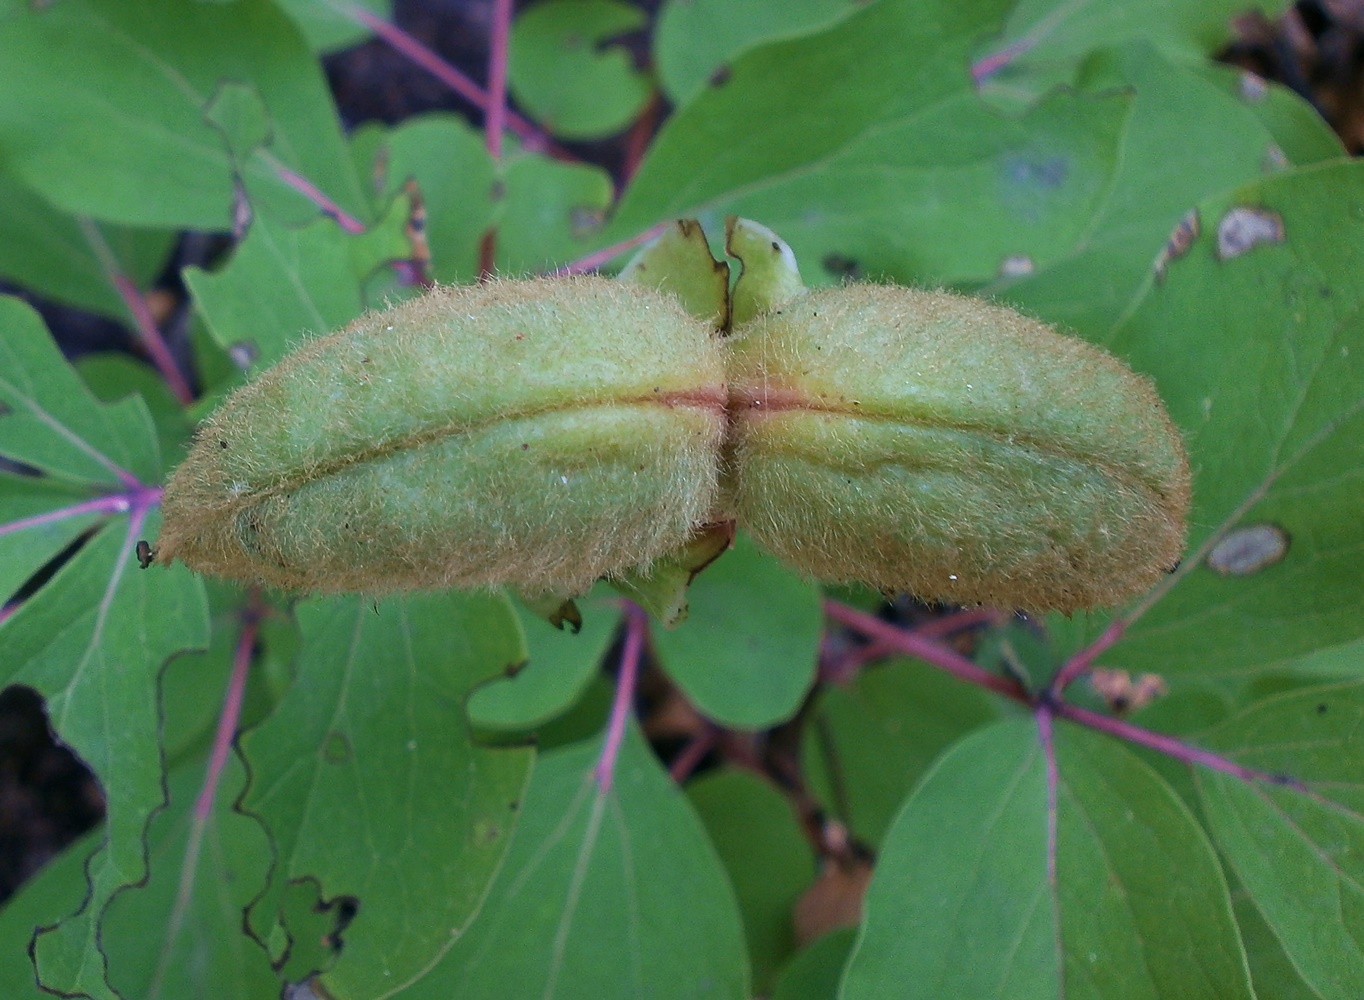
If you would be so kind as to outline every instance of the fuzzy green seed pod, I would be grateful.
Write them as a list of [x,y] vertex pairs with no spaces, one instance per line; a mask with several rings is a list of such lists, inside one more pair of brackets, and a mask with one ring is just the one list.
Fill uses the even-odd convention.
[[1181,440],[1151,385],[1109,354],[1002,307],[947,293],[865,284],[809,292],[741,326],[726,346],[732,429],[726,470],[726,506],[763,546],[804,573],[822,580],[854,582],[955,602],[1067,612],[1119,602],[1150,586],[1178,562],[1184,539],[1190,476]]
[[654,290],[595,277],[501,280],[478,287],[444,287],[393,308],[368,314],[338,333],[310,341],[229,397],[200,430],[191,452],[167,484],[157,562],[181,559],[197,571],[302,591],[335,592],[516,585],[529,592],[577,593],[598,578],[641,568],[684,543],[714,511],[726,403],[720,347],[712,327],[687,315],[675,299]]

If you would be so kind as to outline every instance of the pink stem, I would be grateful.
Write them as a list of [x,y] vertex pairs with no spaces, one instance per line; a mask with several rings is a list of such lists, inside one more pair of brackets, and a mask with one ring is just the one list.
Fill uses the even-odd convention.
[[871,638],[879,640],[894,649],[920,659],[961,679],[1024,703],[1029,701],[1028,695],[1014,679],[997,675],[980,667],[962,655],[932,639],[904,630],[858,610],[831,600],[825,600],[823,609],[828,617]]
[[674,781],[680,783],[688,777],[705,756],[718,743],[718,732],[712,725],[708,727],[688,744],[677,757],[670,768],[670,775]]
[[659,118],[662,112],[663,102],[660,94],[656,89],[651,95],[642,112],[632,124],[626,136],[625,147],[622,164],[620,183],[623,187],[629,183],[637,171],[646,154],[657,127]]
[[1073,681],[1090,670],[1095,660],[1120,640],[1131,622],[1129,618],[1117,618],[1112,621],[1101,635],[1088,646],[1075,653],[1057,672],[1050,686],[1050,691],[1054,697],[1059,697]]
[[259,629],[258,594],[253,591],[246,607],[243,626],[235,651],[232,669],[212,748],[207,774],[194,808],[196,818],[202,822],[207,821],[211,814],[218,784],[237,729],[248,672]]
[[121,273],[112,276],[115,288],[134,317],[140,340],[154,364],[181,405],[190,405],[194,399],[194,393],[185,375],[176,362],[147,304],[146,299],[130,278]]
[[1187,764],[1204,766],[1247,781],[1258,781],[1293,787],[1301,787],[1297,781],[1284,775],[1278,775],[1247,768],[1217,754],[1199,748],[1170,736],[1142,728],[1122,720],[1063,702],[1051,705],[1055,714],[1071,721],[1157,751]]
[[[372,31],[381,39],[416,65],[426,70],[459,95],[486,113],[489,105],[489,95],[472,80],[402,29],[363,8],[344,4],[339,8],[343,14]],[[574,160],[573,155],[555,144],[542,132],[527,120],[513,112],[507,112],[505,120],[506,128],[518,136],[527,150],[548,153],[558,159]]]
[[80,222],[83,234],[103,269],[106,278],[115,289],[133,317],[138,338],[149,357],[178,400],[186,406],[195,398],[187,378],[176,363],[141,292],[123,270],[100,229],[92,221],[82,218]]
[[134,491],[131,497],[124,493],[112,494],[0,525],[0,536],[25,530],[45,524],[90,513],[128,513],[136,507],[144,508],[152,506],[159,499],[161,490],[157,488],[150,490]]
[[281,180],[298,191],[319,207],[326,215],[333,219],[347,232],[353,234],[363,233],[366,228],[364,224],[347,213],[337,204],[306,178],[290,169],[283,164],[272,159],[272,167]]
[[502,135],[507,114],[506,97],[509,33],[512,10],[512,0],[493,0],[490,43],[488,94],[485,110],[485,138],[489,155],[495,164],[500,164],[502,157]]
[[635,236],[597,251],[551,272],[555,275],[578,274],[593,270],[610,261],[621,254],[660,235],[674,224],[671,220],[658,224]]
[[[183,928],[195,887],[198,863],[206,830],[211,819],[216,792],[238,725],[248,671],[255,645],[261,613],[259,591],[253,590],[248,598],[221,714],[219,718],[205,779],[193,810],[194,818],[188,835],[175,902],[167,923],[167,943],[173,942]],[[169,972],[168,961],[175,949],[168,947],[163,949],[160,962],[154,972],[150,995],[160,995],[160,984]]]
[[974,83],[979,84],[1005,67],[1014,60],[1030,51],[1036,44],[1035,40],[1024,38],[980,59],[971,66],[970,70]]
[[624,611],[626,629],[619,672],[605,742],[594,772],[594,776],[602,793],[609,791],[613,778],[614,768],[633,702],[641,656],[648,623],[646,613],[632,602],[625,602]]
[[914,629],[915,634],[928,638],[938,638],[980,625],[997,625],[1006,620],[1009,615],[997,609],[986,607],[978,607],[958,610],[926,622]]

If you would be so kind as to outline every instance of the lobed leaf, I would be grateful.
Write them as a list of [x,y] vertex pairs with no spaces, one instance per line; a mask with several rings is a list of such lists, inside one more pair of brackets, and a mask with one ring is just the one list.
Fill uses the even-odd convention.
[[[988,51],[976,65],[986,80],[986,90],[1014,104],[1074,81],[1088,55],[1096,48],[1119,45],[1138,40],[1155,45],[1167,57],[1188,62],[1216,53],[1231,39],[1231,20],[1247,8],[1237,0],[1171,0],[1134,7],[1117,0],[1084,0],[1078,3],[1061,0],[1022,0],[1014,5],[999,37],[989,41]],[[1263,0],[1254,5],[1271,19],[1290,4]]]
[[1247,781],[1220,771],[1198,771],[1198,793],[1213,837],[1301,979],[1321,998],[1354,998],[1364,991],[1364,754],[1360,735],[1364,721],[1364,683],[1356,682],[1295,691],[1254,704],[1207,735],[1205,744],[1242,766],[1264,774],[1268,780]]
[[425,977],[392,994],[395,1000],[416,1000],[468,996],[483,1000],[592,997],[611,1000],[749,997],[740,918],[724,872],[693,811],[637,732],[630,730],[622,742],[609,789],[593,776],[601,745],[598,740],[545,754],[538,762],[525,797],[506,862],[489,891],[488,902],[468,932],[458,937]]
[[788,799],[769,781],[747,772],[727,768],[708,772],[687,784],[686,791],[733,884],[743,921],[756,991],[768,992],[778,969],[796,950],[792,914],[798,900],[815,876],[814,854]]
[[831,687],[821,692],[814,708],[809,736],[802,744],[802,770],[812,792],[830,814],[840,818],[855,837],[873,848],[880,844],[906,797],[943,751],[976,728],[1000,719],[1000,707],[993,695],[912,661],[896,660],[861,672],[847,687]]
[[177,0],[150,0],[129,5],[121,0],[82,0],[37,6],[10,0],[0,7],[0,87],[9,97],[0,110],[0,143],[6,150],[7,167],[54,204],[72,213],[134,225],[226,229],[233,196],[233,151],[225,146],[223,135],[206,116],[221,80],[250,80],[270,116],[270,144],[253,152],[245,164],[247,178],[273,210],[297,220],[315,215],[315,206],[287,181],[284,170],[302,176],[353,215],[361,209],[360,187],[346,157],[337,117],[319,68],[291,21],[267,0],[246,0],[226,5]]
[[791,717],[813,683],[821,628],[818,589],[759,550],[741,533],[733,548],[698,576],[686,593],[690,611],[682,628],[657,631],[653,641],[664,668],[705,716],[723,724],[746,729],[762,728]]
[[1253,996],[1226,886],[1215,854],[1193,817],[1170,787],[1130,753],[1108,739],[1065,726],[1054,733],[1055,764],[1034,726],[1016,720],[975,732],[949,751],[916,789],[886,839],[866,901],[865,923],[845,973],[840,997],[850,1000],[884,996],[967,997],[1224,998]]
[[478,278],[480,241],[493,223],[496,205],[494,194],[494,167],[481,136],[464,119],[443,112],[413,116],[390,130],[372,122],[361,126],[351,136],[352,153],[360,173],[377,177],[375,210],[397,197],[409,180],[416,181],[426,213],[425,234],[431,254],[431,276],[440,283],[469,284]]
[[1046,763],[1034,728],[1023,721],[996,724],[968,736],[945,754],[917,787],[887,835],[865,901],[864,922],[844,974],[839,995],[842,1000],[876,1000],[893,995],[909,998],[1025,996],[1039,998],[1059,995],[1058,917],[1048,874]]
[[112,281],[107,259],[100,254],[106,248],[125,270],[127,278],[137,287],[146,287],[164,265],[175,235],[167,230],[134,228],[81,221],[57,209],[11,173],[0,169],[0,201],[6,208],[0,215],[0,276],[56,301],[77,306],[126,322],[133,319]]
[[530,764],[529,751],[478,747],[473,743],[464,705],[474,687],[526,658],[518,626],[505,597],[446,593],[415,595],[376,604],[359,597],[306,601],[296,608],[304,646],[295,683],[273,714],[241,740],[242,753],[254,777],[243,806],[267,827],[276,858],[269,886],[250,911],[250,928],[277,961],[287,958],[288,939],[307,940],[291,922],[287,887],[307,880],[317,886],[317,902],[356,912],[334,965],[322,971],[325,988],[343,996],[376,996],[416,977],[474,916],[504,855]]
[[524,730],[545,724],[561,715],[579,701],[599,669],[618,628],[619,615],[607,600],[578,598],[584,612],[581,632],[557,628],[521,607],[516,609],[528,650],[528,661],[514,675],[493,681],[473,691],[469,703],[469,714],[475,726],[504,731]]
[[754,0],[738,4],[722,0],[666,0],[659,12],[653,40],[654,57],[662,88],[674,105],[684,106],[708,84],[718,85],[727,71],[727,65],[747,51],[772,41],[813,33],[846,18],[859,7],[857,0]]
[[548,132],[569,139],[583,140],[606,137],[625,128],[642,110],[652,91],[649,77],[635,68],[629,50],[618,42],[619,36],[641,29],[647,20],[644,10],[620,0],[541,0],[517,16],[511,30],[508,54],[508,83],[516,99]]
[[1364,526],[1357,514],[1364,469],[1364,295],[1357,278],[1364,261],[1364,240],[1357,220],[1364,215],[1360,164],[1325,164],[1270,177],[1199,205],[1202,233],[1170,263],[1164,282],[1151,285],[1140,308],[1116,331],[1112,345],[1155,378],[1175,420],[1184,429],[1195,474],[1190,552],[1170,583],[1170,593],[1135,623],[1110,658],[1128,667],[1164,672],[1247,673],[1364,636],[1364,580],[1357,571]]

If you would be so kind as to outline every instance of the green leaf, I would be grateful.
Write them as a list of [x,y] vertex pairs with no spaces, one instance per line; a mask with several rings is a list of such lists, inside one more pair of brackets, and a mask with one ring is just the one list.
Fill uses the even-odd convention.
[[[278,4],[296,23],[312,49],[321,52],[331,52],[358,44],[369,35],[369,30],[345,13],[346,9],[335,5],[318,3],[314,0],[278,0]],[[389,21],[393,20],[391,0],[350,0],[349,8],[367,10],[377,17]]]
[[[13,175],[0,169],[0,203],[6,207],[0,215],[0,276],[46,297],[128,322],[133,319],[115,286],[106,265],[112,260],[135,286],[145,289],[164,265],[175,236],[170,230],[138,229],[78,220],[56,209]],[[107,248],[111,257],[101,258],[102,249]]]
[[540,0],[518,16],[512,27],[508,55],[508,83],[518,103],[551,133],[569,139],[584,140],[609,136],[624,129],[642,110],[652,90],[648,76],[634,68],[629,50],[613,39],[641,28],[647,20],[644,10],[620,0]]
[[206,643],[206,612],[201,584],[183,567],[141,572],[132,556],[136,539],[155,532],[156,522],[143,513],[107,522],[48,582],[1,626],[8,669],[0,683],[26,683],[47,697],[49,716],[55,732],[95,773],[107,798],[106,843],[86,865],[91,888],[80,913],[38,938],[36,956],[42,981],[52,989],[106,996],[98,948],[98,922],[107,901],[117,890],[141,880],[146,874],[144,835],[149,817],[163,804],[163,793],[157,710],[157,680],[162,664],[174,653]]
[[1255,704],[1207,735],[1204,744],[1242,766],[1270,776],[1271,780],[1252,781],[1205,768],[1197,772],[1198,789],[1210,831],[1228,862],[1302,979],[1322,998],[1356,998],[1364,991],[1364,763],[1364,684],[1354,683],[1296,691]]
[[160,452],[166,465],[178,462],[183,455],[193,431],[193,421],[183,405],[176,397],[158,371],[148,364],[121,353],[106,352],[80,356],[74,364],[84,383],[101,403],[111,404],[130,397],[140,397],[154,423]]
[[1256,992],[1258,997],[1272,997],[1276,1000],[1320,1000],[1321,995],[1309,986],[1294,967],[1270,928],[1245,892],[1234,894],[1234,913],[1246,946],[1248,962]]
[[344,325],[364,310],[360,287],[362,277],[403,251],[391,232],[404,209],[397,202],[382,226],[359,238],[348,235],[332,221],[323,219],[301,228],[292,228],[266,217],[258,217],[227,265],[213,274],[194,267],[185,269],[184,278],[216,341],[240,359],[250,361],[250,371],[259,371],[278,360],[306,334],[323,335]]
[[321,71],[292,23],[267,0],[242,0],[229,4],[152,0],[131,4],[116,0],[76,0],[45,6],[9,1],[0,10],[0,90],[9,96],[0,108],[0,146],[5,147],[7,167],[55,205],[69,212],[135,225],[224,229],[229,225],[233,196],[232,154],[206,113],[222,80],[235,80],[255,88],[270,116],[271,143],[250,155],[245,180],[270,210],[299,221],[316,215],[317,208],[284,180],[283,168],[301,176],[349,213],[359,213],[363,202]]
[[[980,8],[927,11],[922,4],[891,0],[865,8],[824,34],[754,50],[738,60],[725,83],[707,91],[669,120],[627,192],[605,238],[625,238],[662,217],[735,213],[762,221],[791,244],[811,285],[858,275],[985,287],[987,294],[1006,294],[1026,309],[1099,339],[1144,287],[1154,255],[1192,204],[1284,162],[1276,131],[1303,131],[1296,126],[1271,128],[1260,105],[1195,71],[1172,64],[1153,46],[1140,43],[1098,54],[1086,63],[1085,93],[1055,92],[1019,118],[998,113],[982,100],[965,71],[966,54],[990,21]],[[1289,146],[1308,157],[1322,154],[1320,143],[1304,139]],[[929,55],[906,61],[906,50]]]
[[662,86],[673,105],[684,106],[710,81],[723,74],[725,65],[746,51],[772,41],[809,34],[831,26],[859,9],[859,0],[751,0],[742,4],[727,0],[668,0],[660,10],[654,36],[654,55]]
[[792,245],[812,285],[843,277],[853,265],[868,275],[940,280],[987,279],[1010,254],[1056,254],[1082,240],[1103,200],[1121,136],[1127,99],[1056,97],[1024,119],[1013,120],[992,111],[976,95],[966,71],[967,53],[1003,12],[1004,3],[954,4],[944,0],[882,0],[820,34],[755,49],[736,60],[725,83],[705,91],[670,119],[651,148],[605,235],[622,239],[662,218],[737,214],[767,225]]
[[556,628],[538,616],[518,606],[517,611],[529,653],[526,663],[512,676],[495,680],[473,692],[468,705],[469,714],[475,726],[499,730],[523,730],[538,726],[559,716],[576,704],[597,672],[616,634],[619,623],[618,603],[599,597],[595,599],[579,599],[583,613],[583,624],[580,633]]
[[1064,957],[1064,988],[1056,994],[1072,1000],[1120,997],[1147,1000],[1237,1000],[1253,1000],[1244,955],[1224,878],[1215,851],[1186,805],[1152,769],[1110,738],[1064,724],[1056,732],[1058,784],[1057,876],[1060,934]]
[[813,682],[821,630],[820,597],[817,588],[760,551],[741,532],[733,548],[701,573],[688,590],[689,617],[678,629],[657,631],[652,640],[664,667],[702,713],[723,725],[755,730],[792,717]]
[[261,890],[273,861],[268,841],[258,822],[233,808],[246,782],[245,772],[235,755],[228,758],[209,814],[200,821],[194,807],[206,776],[207,753],[188,759],[167,776],[168,806],[153,819],[148,831],[149,878],[145,884],[123,890],[113,898],[100,924],[100,945],[109,963],[109,980],[122,996],[142,1000],[166,1000],[211,996],[225,1000],[254,1000],[276,994],[281,985],[265,951],[239,931],[243,912]]
[[496,264],[503,274],[518,275],[546,272],[584,255],[599,244],[598,232],[614,196],[610,176],[598,167],[558,162],[540,154],[521,154],[507,159],[503,182],[503,196],[497,212]]
[[471,284],[478,276],[480,241],[494,220],[494,169],[481,135],[462,119],[442,112],[411,117],[391,131],[369,122],[352,136],[353,153],[363,174],[379,177],[376,193],[376,206],[386,205],[401,193],[409,179],[417,182],[426,212],[425,231],[431,254],[431,275],[441,283]]
[[854,945],[857,929],[846,926],[830,932],[817,939],[800,952],[785,968],[772,994],[772,1000],[837,1000],[839,983],[848,957]]
[[873,847],[878,846],[909,792],[944,750],[970,731],[1000,717],[1000,704],[992,695],[912,660],[897,660],[862,671],[847,688],[831,687],[820,694],[811,721],[810,737],[802,743],[802,765],[811,791],[831,814],[840,818],[856,838]]
[[1339,136],[1308,101],[1284,85],[1264,80],[1249,71],[1214,62],[1193,68],[1201,77],[1231,96],[1255,115],[1271,137],[1284,162],[1278,162],[1274,147],[1267,148],[1264,165],[1265,173],[1289,165],[1304,166],[1345,157],[1346,151]]
[[864,927],[844,978],[842,997],[1033,997],[1232,998],[1253,996],[1225,882],[1213,850],[1186,805],[1150,768],[1112,740],[1066,725],[1054,733],[1057,776],[1051,792],[1046,753],[1034,724],[1016,720],[973,733],[947,753],[917,788],[887,837],[867,896]]
[[504,853],[530,762],[529,751],[475,747],[463,706],[472,688],[526,658],[512,610],[504,597],[431,594],[374,602],[357,597],[307,601],[296,610],[304,642],[296,683],[271,717],[242,739],[242,751],[254,776],[243,807],[263,820],[277,856],[269,890],[251,909],[251,927],[262,942],[289,930],[285,886],[313,879],[323,900],[353,899],[361,915],[344,934],[344,949],[321,981],[336,995],[373,997],[414,978],[472,918]]
[[537,762],[505,864],[494,883],[482,912],[425,978],[394,994],[395,1000],[459,997],[518,1000],[526,997],[677,1000],[684,998],[748,998],[747,973],[739,914],[721,865],[684,797],[635,731],[629,731],[620,747],[610,788],[603,788],[593,776],[601,745],[599,740],[546,754]]
[[734,887],[743,918],[755,990],[761,993],[769,991],[778,969],[796,949],[792,916],[796,903],[815,877],[814,850],[798,822],[790,801],[769,782],[751,773],[729,769],[709,772],[689,783],[686,790],[722,861]]
[[33,963],[26,954],[37,928],[52,925],[80,907],[88,886],[85,876],[84,861],[98,849],[101,832],[97,831],[79,840],[51,859],[0,908],[0,992],[8,1000],[48,1000],[53,995],[38,988]]
[[0,456],[35,467],[55,486],[126,488],[134,481],[155,482],[161,477],[160,459],[150,416],[140,399],[130,398],[112,405],[99,405],[82,382],[62,358],[35,311],[18,300],[0,296],[0,450]]
[[[1111,345],[1153,376],[1177,423],[1184,429],[1195,476],[1189,554],[1169,583],[1171,590],[1128,630],[1125,641],[1109,654],[1113,662],[1141,670],[1245,673],[1364,636],[1364,578],[1358,573],[1358,552],[1364,536],[1358,501],[1364,466],[1364,291],[1357,278],[1364,266],[1364,167],[1345,162],[1281,174],[1199,204],[1202,232],[1183,255],[1170,262],[1164,283],[1151,285],[1139,310],[1117,332]],[[1229,240],[1240,227],[1260,224],[1265,238],[1240,252]]]
[[1156,255],[1191,207],[1203,199],[1287,165],[1283,148],[1262,117],[1260,105],[1206,73],[1170,62],[1149,44],[1137,43],[1099,53],[1086,63],[1086,90],[1096,96],[1130,94],[1127,116],[1111,161],[1104,196],[1087,220],[1083,235],[1058,253],[1045,255],[1023,249],[1030,263],[1023,278],[1005,275],[983,287],[986,294],[1004,293],[1013,304],[1095,340],[1102,340],[1148,288]]
[[143,484],[161,477],[155,430],[140,398],[100,405],[60,355],[31,309],[7,298],[0,305],[0,455],[32,466],[35,476],[0,476],[0,551],[5,555],[4,592],[56,557],[80,533],[84,539],[48,581],[0,623],[5,652],[0,683],[26,683],[46,697],[53,730],[93,770],[108,798],[106,846],[88,862],[89,891],[79,915],[45,932],[37,943],[37,960],[46,986],[107,996],[97,949],[98,918],[112,894],[145,876],[143,835],[149,817],[163,802],[157,712],[157,676],[167,657],[206,642],[206,611],[201,586],[183,567],[148,573],[138,571],[134,552],[139,539],[154,535],[156,491]]
[[[1094,50],[1138,40],[1158,46],[1165,56],[1191,62],[1217,51],[1231,40],[1231,20],[1248,6],[1238,0],[1176,0],[1135,6],[1116,0],[1070,3],[1063,0],[1020,0],[1011,11],[1000,37],[991,39],[975,69],[986,76],[986,91],[1014,103],[1030,99],[1062,85],[1073,83],[1079,68]],[[1284,0],[1254,3],[1271,19],[1290,4]]]
[[923,780],[888,833],[866,896],[862,931],[843,977],[840,1000],[880,1000],[892,996],[903,998],[1059,997],[1058,920],[1048,879],[1046,762],[1033,724],[1019,721],[992,726],[960,741]]

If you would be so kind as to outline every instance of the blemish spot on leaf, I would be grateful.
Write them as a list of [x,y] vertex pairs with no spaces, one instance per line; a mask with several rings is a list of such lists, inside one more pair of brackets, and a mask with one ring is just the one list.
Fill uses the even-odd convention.
[[1265,173],[1274,173],[1288,168],[1290,164],[1286,154],[1278,144],[1270,143],[1266,148],[1261,161],[1261,170]]
[[1219,220],[1217,235],[1217,259],[1227,260],[1243,255],[1261,243],[1283,243],[1285,236],[1282,217],[1276,212],[1265,208],[1242,206],[1230,210]]
[[330,732],[324,741],[322,749],[323,758],[327,763],[339,765],[346,763],[351,759],[352,753],[349,741],[343,734],[336,732]]
[[1172,232],[1165,245],[1157,256],[1154,266],[1155,275],[1157,282],[1163,282],[1170,263],[1186,254],[1201,232],[1201,219],[1196,207],[1185,214]]
[[1251,574],[1280,561],[1286,556],[1290,543],[1290,535],[1276,524],[1266,523],[1236,528],[1214,546],[1205,559],[1208,567],[1219,574],[1229,576],[1242,576]]
[[584,238],[594,233],[601,228],[605,220],[605,209],[589,206],[576,206],[569,213],[570,230],[574,238]]
[[1042,158],[1018,155],[1009,157],[1005,161],[1005,173],[1008,180],[1014,184],[1053,189],[1062,186],[1067,179],[1069,171],[1068,160],[1064,157],[1052,157]]
[[1024,254],[1014,254],[1006,257],[1002,260],[999,269],[999,276],[1004,277],[1016,277],[1025,276],[1033,273],[1035,266],[1031,256]]
[[9,416],[13,411],[11,406],[3,400],[0,400],[0,417]]
[[729,81],[731,74],[730,68],[726,65],[722,65],[715,70],[710,76],[707,81],[708,85],[715,87],[721,87]]
[[250,367],[259,356],[259,347],[252,341],[237,341],[230,346],[228,350],[229,357],[233,364],[244,370]]
[[1263,101],[1268,95],[1269,88],[1267,82],[1256,74],[1248,71],[1242,73],[1239,82],[1239,91],[1241,98],[1249,102],[1256,103]]

